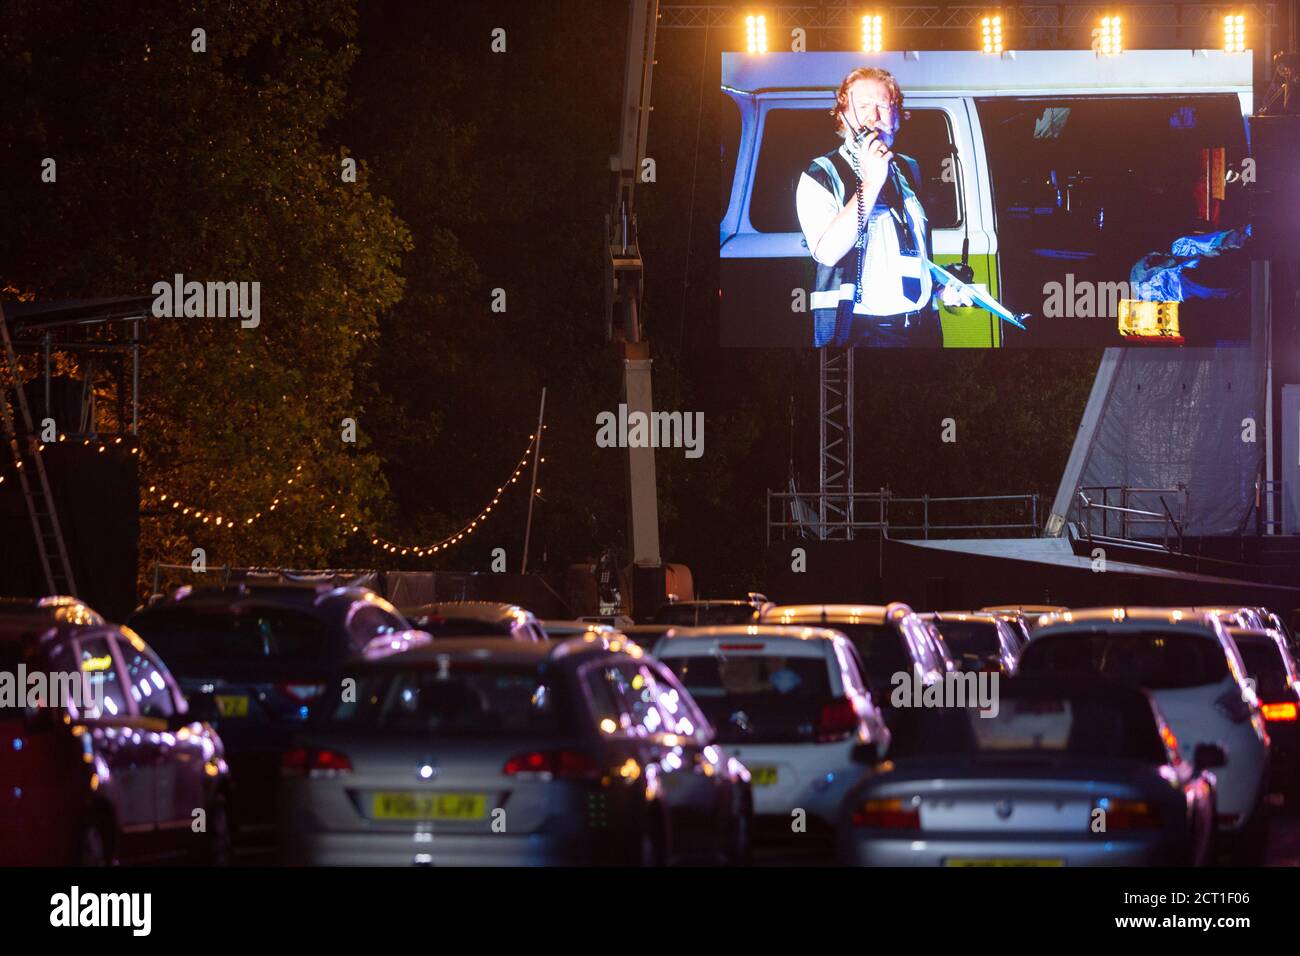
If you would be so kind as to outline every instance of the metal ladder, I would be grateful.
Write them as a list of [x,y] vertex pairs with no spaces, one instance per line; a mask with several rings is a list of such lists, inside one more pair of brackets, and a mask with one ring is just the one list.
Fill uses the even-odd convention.
[[[0,365],[0,413],[3,417],[3,436],[10,448],[31,523],[37,551],[49,593],[76,596],[76,585],[41,453],[41,444],[35,432],[6,319],[0,305],[0,339],[4,350],[3,361]],[[15,427],[14,415],[5,396],[6,385],[12,392],[24,431],[20,436]]]

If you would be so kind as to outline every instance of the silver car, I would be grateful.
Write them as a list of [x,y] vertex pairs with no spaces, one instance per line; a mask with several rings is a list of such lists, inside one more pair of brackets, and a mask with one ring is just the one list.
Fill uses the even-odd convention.
[[672,673],[631,641],[594,632],[561,642],[527,643],[499,638],[449,639],[347,667],[313,722],[283,759],[281,841],[289,862],[323,865],[450,865],[659,864],[692,857],[736,864],[748,860],[752,803],[748,771],[713,739],[713,729]]
[[[1214,744],[1197,746],[1195,767],[1180,758],[1173,734],[1144,690],[1092,676],[1054,676],[1037,678],[1014,677],[1001,680],[997,711],[952,706],[899,709],[888,761],[875,767],[850,791],[842,807],[838,843],[845,863],[875,866],[1115,866],[1205,864],[1210,858],[1215,819],[1213,768],[1225,762],[1223,750]],[[873,764],[874,756],[863,747],[859,758]]]

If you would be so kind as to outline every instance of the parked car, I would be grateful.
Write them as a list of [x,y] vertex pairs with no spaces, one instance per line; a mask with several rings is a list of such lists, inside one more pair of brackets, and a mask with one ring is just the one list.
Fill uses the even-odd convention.
[[1149,690],[1180,741],[1184,761],[1194,763],[1196,747],[1205,742],[1221,745],[1226,755],[1226,764],[1216,772],[1218,829],[1222,844],[1236,857],[1251,862],[1263,862],[1268,829],[1269,737],[1254,690],[1248,685],[1245,665],[1228,631],[1216,615],[1157,608],[1102,608],[1067,611],[1057,619],[1041,625],[1020,660],[1021,675],[1080,672],[1093,673],[1131,681]]
[[[909,708],[896,722],[888,762],[872,767],[849,793],[840,817],[839,844],[844,863],[874,866],[1115,866],[1204,864],[1210,860],[1214,833],[1214,768],[1226,759],[1218,744],[1199,744],[1194,764],[1182,759],[1175,736],[1147,692],[1129,684],[1078,675],[1013,677],[1001,682],[999,710],[987,718],[973,707]],[[861,748],[862,762],[876,764],[871,748]]]
[[325,689],[332,673],[351,657],[363,653],[376,639],[395,638],[411,629],[397,609],[367,588],[318,585],[256,586],[243,584],[225,588],[181,589],[162,602],[132,615],[128,622],[169,661],[186,695],[211,698],[235,781],[230,810],[238,827],[268,827],[275,821],[274,800],[281,756],[293,731],[303,724]]
[[558,642],[515,642],[498,637],[450,639],[376,661],[354,661],[341,673],[340,682],[283,760],[282,841],[290,861],[311,864],[382,865],[659,864],[691,858],[741,863],[749,858],[752,805],[748,771],[714,735],[712,726],[671,672],[628,641],[593,634]]
[[700,600],[673,602],[660,606],[648,623],[654,624],[687,627],[701,627],[731,625],[755,622],[763,611],[773,606],[763,595],[752,594],[745,600]]
[[1009,676],[1016,671],[1020,649],[1019,635],[1010,623],[993,614],[948,611],[920,615],[922,619],[934,625],[960,671],[992,671]]
[[1069,609],[1063,606],[1040,604],[1023,604],[982,607],[980,611],[1002,615],[1014,615],[1020,620],[1026,644],[1030,639],[1040,620],[1046,615],[1061,614]]
[[0,597],[0,614],[11,620],[24,616],[34,621],[44,621],[77,625],[106,625],[107,621],[95,610],[77,598],[65,595],[52,595],[36,598]]
[[1284,636],[1275,630],[1229,628],[1229,632],[1241,655],[1249,678],[1253,681],[1261,712],[1267,726],[1271,744],[1272,785],[1290,809],[1300,801],[1300,679],[1291,650]]
[[527,642],[546,640],[546,634],[541,624],[532,613],[516,605],[498,602],[480,601],[446,601],[404,608],[402,612],[415,628],[427,632],[436,639],[472,636],[500,636]]
[[767,626],[713,627],[685,630],[660,641],[655,656],[673,671],[717,731],[717,737],[751,772],[755,814],[774,833],[791,834],[793,812],[806,811],[804,832],[829,838],[833,834],[840,801],[861,772],[851,757],[857,744],[869,744],[883,757],[890,734],[857,666],[856,656],[846,637],[825,627]]
[[892,712],[890,705],[891,688],[900,678],[917,679],[926,685],[942,680],[948,669],[928,630],[928,625],[908,605],[896,602],[885,606],[871,605],[778,605],[764,612],[760,621],[764,624],[830,627],[842,633],[850,640],[858,659],[859,669],[866,677],[874,698],[889,719]]
[[[226,810],[231,781],[221,739],[199,707],[191,710],[170,671],[154,651],[132,630],[102,623],[35,620],[27,608],[0,608],[0,674],[25,676],[14,699],[0,701],[0,865],[102,866],[183,856],[196,863],[229,863],[231,832]],[[25,693],[38,673],[45,688],[39,699],[29,699]],[[193,824],[200,818],[205,826],[197,833]]]
[[562,620],[548,619],[539,622],[545,635],[548,640],[560,640],[571,637],[580,636],[590,632],[609,634],[618,633],[612,626],[600,624],[595,624],[580,620]]
[[981,613],[992,614],[1010,626],[1016,638],[1018,646],[1017,650],[1021,651],[1031,638],[1032,634],[1032,626],[1030,618],[1024,611],[1018,609],[1010,610],[1005,609],[999,610],[981,609]]

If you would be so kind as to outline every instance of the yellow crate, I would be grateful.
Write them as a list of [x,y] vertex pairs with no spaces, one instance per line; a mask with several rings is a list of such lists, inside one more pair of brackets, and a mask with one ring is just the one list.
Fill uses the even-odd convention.
[[1120,299],[1118,310],[1118,331],[1125,337],[1162,340],[1182,340],[1178,316],[1178,301],[1151,301]]

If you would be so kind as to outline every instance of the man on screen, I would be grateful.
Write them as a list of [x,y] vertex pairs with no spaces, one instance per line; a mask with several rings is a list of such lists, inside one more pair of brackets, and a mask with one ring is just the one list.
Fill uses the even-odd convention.
[[[902,93],[891,72],[867,66],[851,71],[841,82],[832,114],[838,134],[846,141],[835,151],[815,158],[800,178],[796,193],[797,213],[806,243],[816,263],[816,282],[812,297],[815,346],[942,347],[942,335],[929,268],[929,234],[925,213],[913,187],[920,180],[917,161],[891,151],[902,117]],[[969,305],[971,301],[955,288],[944,288],[940,298],[949,307]]]

